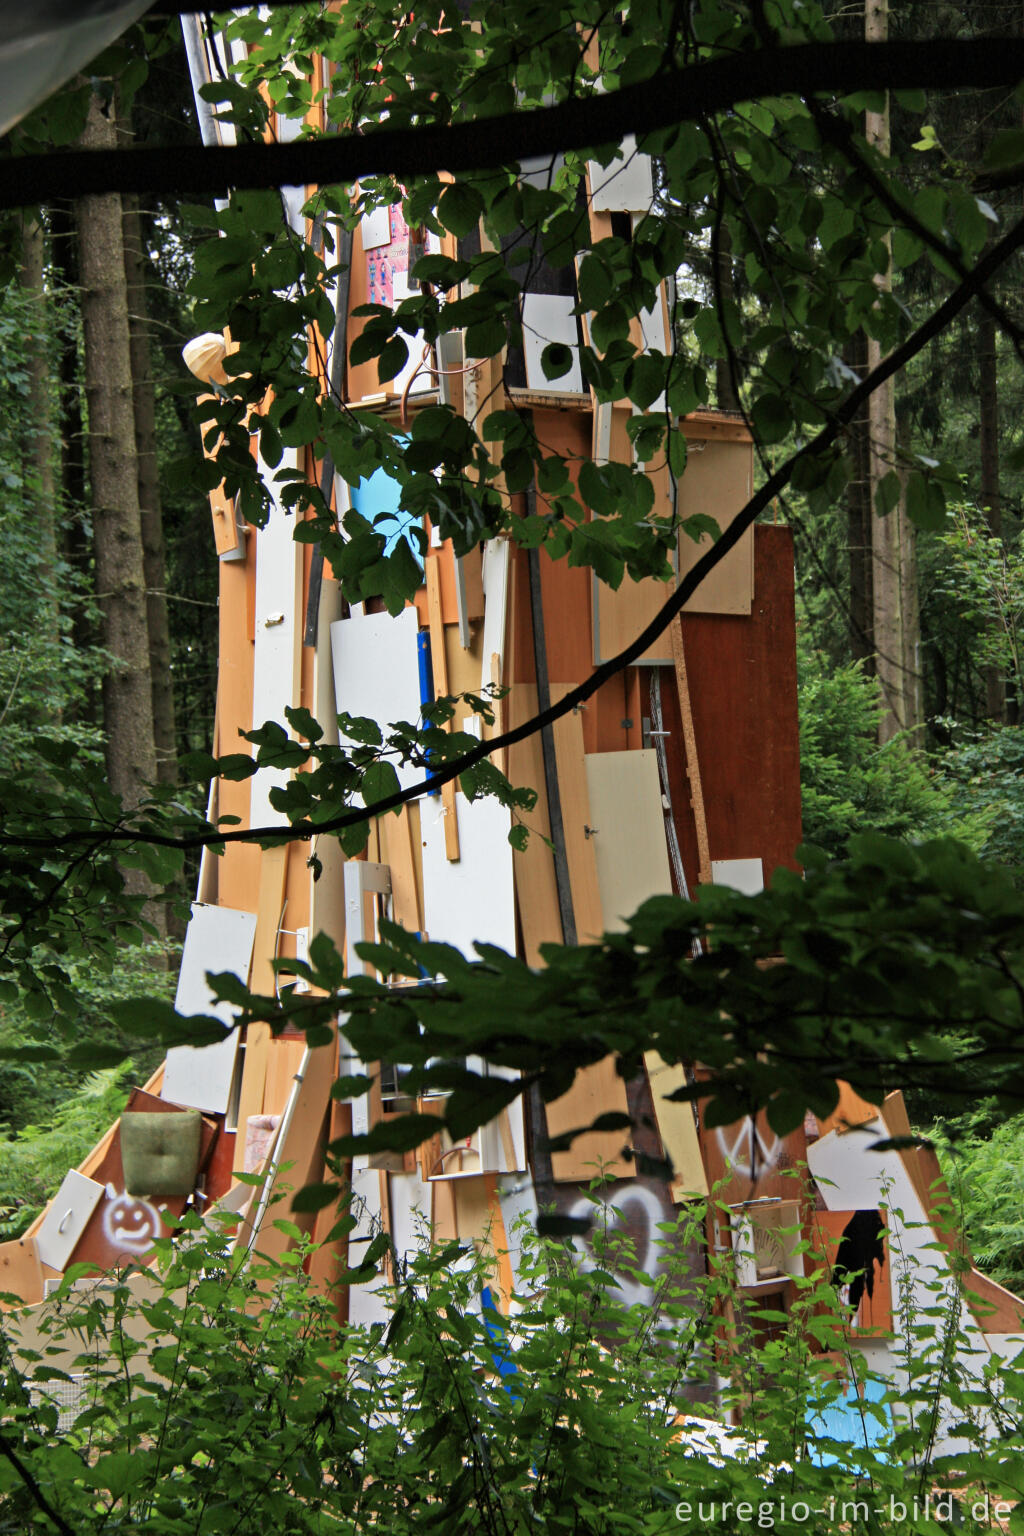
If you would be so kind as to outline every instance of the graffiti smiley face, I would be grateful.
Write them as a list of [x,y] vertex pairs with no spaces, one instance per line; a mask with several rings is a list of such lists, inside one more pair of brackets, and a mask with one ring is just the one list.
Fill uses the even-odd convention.
[[147,1253],[154,1241],[161,1233],[163,1225],[160,1213],[149,1201],[121,1192],[108,1199],[103,1216],[103,1230],[105,1239],[121,1252],[137,1256]]

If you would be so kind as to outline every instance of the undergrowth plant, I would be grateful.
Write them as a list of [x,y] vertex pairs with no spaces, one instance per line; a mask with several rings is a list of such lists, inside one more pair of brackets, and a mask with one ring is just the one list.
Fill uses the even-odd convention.
[[[687,1530],[896,1532],[988,1529],[997,1499],[1014,1500],[1020,1483],[1024,1378],[1018,1370],[966,1366],[955,1284],[903,1325],[908,1347],[900,1392],[872,1380],[850,1338],[847,1317],[820,1264],[795,1281],[786,1312],[741,1295],[727,1253],[694,1267],[707,1211],[694,1203],[663,1227],[654,1275],[648,1276],[595,1193],[595,1222],[585,1257],[568,1241],[520,1231],[519,1287],[507,1310],[496,1307],[502,1271],[457,1241],[397,1255],[385,1233],[376,1233],[342,1281],[383,1288],[383,1320],[366,1328],[339,1325],[337,1295],[320,1294],[303,1271],[303,1247],[274,1263],[251,1261],[193,1215],[175,1244],[162,1243],[158,1269],[90,1280],[72,1275],[32,1322],[7,1318],[0,1432],[0,1531],[118,1532],[346,1536],[364,1532],[591,1533],[595,1536]],[[936,1453],[939,1409],[970,1426],[956,1453]],[[994,1448],[982,1431],[996,1413],[1000,1440]],[[861,1413],[835,1415],[853,1400]]]

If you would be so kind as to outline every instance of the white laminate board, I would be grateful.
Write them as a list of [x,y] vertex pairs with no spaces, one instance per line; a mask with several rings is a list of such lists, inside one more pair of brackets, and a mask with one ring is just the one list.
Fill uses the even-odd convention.
[[624,931],[628,919],[645,900],[654,895],[673,894],[666,839],[665,822],[656,752],[652,749],[586,754],[585,761],[593,841],[604,922],[607,931]]
[[[574,314],[575,300],[571,295],[555,295],[527,293],[523,297],[523,327],[526,376],[528,389],[549,392],[582,392],[584,386],[580,364],[577,320]],[[544,372],[541,360],[544,348],[555,341],[563,343],[572,349],[573,361],[570,370],[558,378],[548,379]]]
[[564,164],[564,156],[560,151],[536,156],[524,157],[520,158],[520,181],[542,191],[550,189]]
[[[256,559],[253,700],[253,728],[274,720],[288,731],[283,709],[299,703],[302,626],[302,547],[294,542],[296,514],[287,514],[280,504],[271,469],[259,458],[259,469],[273,501],[268,523],[256,535]],[[287,816],[269,806],[270,788],[287,784],[290,774],[288,769],[262,768],[251,781],[251,825],[256,826],[288,826]],[[296,469],[298,460],[296,450],[289,451],[279,468]]]
[[497,1179],[497,1189],[507,1241],[509,1258],[513,1273],[513,1282],[516,1289],[521,1286],[520,1275],[525,1228],[527,1224],[535,1233],[538,1210],[536,1191],[532,1179],[528,1174],[520,1177],[508,1176]]
[[424,1251],[430,1242],[431,1188],[421,1179],[418,1169],[413,1173],[392,1173],[389,1177],[390,1202],[392,1223],[392,1238],[399,1266],[418,1253]]
[[362,245],[364,252],[391,244],[390,206],[382,206],[361,215],[360,228]]
[[651,158],[637,151],[635,135],[627,135],[622,141],[619,156],[606,167],[593,160],[588,162],[593,212],[618,212],[645,213],[650,210],[654,195]]
[[[354,1170],[351,1177],[352,1195],[351,1213],[357,1224],[348,1237],[350,1268],[358,1267],[363,1260],[370,1241],[379,1233],[383,1224],[380,1176],[376,1169]],[[366,1326],[386,1320],[387,1310],[382,1292],[383,1275],[363,1283],[350,1285],[348,1292],[349,1324]]]
[[[401,395],[407,388],[412,395],[432,390],[435,386],[432,374],[432,359],[430,353],[424,361],[424,350],[427,344],[424,332],[420,331],[411,336],[404,332],[398,332],[408,349],[408,359],[405,365],[384,387]],[[421,296],[418,283],[411,286],[406,272],[394,272],[392,283],[393,300],[396,308],[405,298]]]
[[195,903],[185,936],[175,1002],[176,1011],[184,1015],[200,1013],[216,1016],[225,1026],[225,1040],[205,1047],[177,1046],[168,1049],[161,1095],[166,1101],[221,1114],[227,1109],[238,1044],[238,1033],[232,1026],[237,1011],[227,1002],[214,1002],[205,974],[230,971],[245,983],[249,973],[257,914]]
[[[404,720],[416,725],[420,717],[419,670],[417,652],[418,619],[414,606],[394,617],[386,613],[357,616],[331,624],[331,635],[337,712],[378,720],[386,736],[388,724]],[[422,782],[424,770],[410,765],[400,766],[395,764],[402,788]]]
[[484,594],[484,611],[482,649],[482,682],[484,686],[491,681],[491,656],[497,654],[500,660],[499,676],[503,675],[509,583],[510,559],[509,541],[503,539],[492,539],[485,542],[482,560],[482,583]]
[[740,859],[716,860],[711,861],[712,884],[729,887],[745,895],[757,895],[764,889],[763,862],[760,858],[744,858]]
[[72,1169],[67,1173],[51,1203],[35,1236],[38,1256],[42,1263],[58,1271],[63,1271],[88,1222],[105,1193],[105,1186]]
[[515,950],[515,917],[512,850],[507,840],[511,825],[510,812],[491,797],[470,802],[460,791],[455,795],[460,847],[459,861],[449,862],[446,853],[441,798],[421,800],[421,821],[425,928],[432,941],[451,944],[471,960],[478,958],[472,946],[475,940],[494,944],[513,954]]

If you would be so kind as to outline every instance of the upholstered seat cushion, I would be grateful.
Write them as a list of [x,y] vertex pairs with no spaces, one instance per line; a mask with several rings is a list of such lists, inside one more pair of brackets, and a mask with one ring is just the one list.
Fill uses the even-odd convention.
[[120,1141],[126,1193],[139,1196],[185,1196],[194,1190],[200,1154],[201,1118],[198,1109],[167,1113],[129,1112],[122,1116],[120,1124]]

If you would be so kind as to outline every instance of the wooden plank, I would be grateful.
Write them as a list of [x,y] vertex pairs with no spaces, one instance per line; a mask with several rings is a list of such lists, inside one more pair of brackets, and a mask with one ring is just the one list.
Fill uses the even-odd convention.
[[[878,1119],[879,1108],[860,1097],[845,1081],[840,1080],[837,1084],[839,1091],[839,1099],[835,1109],[827,1119],[818,1121],[819,1135],[825,1135],[835,1129],[841,1134]],[[891,1131],[892,1135],[912,1135],[908,1121],[906,1131]]]
[[[625,1085],[615,1069],[614,1058],[608,1058],[578,1071],[572,1088],[564,1095],[546,1105],[547,1132],[553,1138],[590,1123],[601,1114],[611,1112],[629,1113]],[[568,1151],[552,1153],[552,1171],[556,1181],[586,1181],[596,1176],[599,1171],[614,1179],[635,1177],[635,1164],[621,1156],[622,1147],[631,1139],[628,1130],[608,1132],[588,1132],[576,1138]]]
[[[442,618],[440,588],[436,561],[428,561],[426,565],[426,581],[434,690],[436,697],[443,697],[449,694],[444,622]],[[444,838],[447,859],[455,861],[459,859],[459,834],[454,782],[450,781],[442,787],[441,798],[444,815]]]
[[686,1072],[680,1064],[668,1064],[656,1051],[647,1051],[644,1056],[657,1125],[665,1156],[672,1163],[671,1195],[675,1203],[708,1196],[709,1190],[692,1103],[688,1101],[672,1101],[667,1096],[687,1084]]
[[490,1188],[494,1180],[494,1175],[481,1174],[477,1176],[456,1181],[454,1192],[459,1238],[474,1243],[479,1250],[485,1250],[490,1246],[489,1239],[491,1220]]
[[295,1103],[276,1148],[277,1171],[271,1193],[280,1186],[289,1186],[290,1192],[281,1203],[269,1206],[255,1240],[255,1251],[267,1257],[277,1257],[293,1245],[295,1239],[273,1226],[276,1220],[283,1218],[296,1223],[303,1231],[311,1231],[313,1223],[312,1216],[294,1212],[291,1198],[307,1184],[318,1180],[323,1170],[331,1087],[335,1078],[336,1042],[307,1051],[301,1082],[294,1084]]
[[423,928],[416,877],[416,852],[409,806],[403,806],[398,815],[382,818],[380,825],[382,860],[390,867],[392,919],[409,932],[421,932]]
[[698,855],[699,881],[703,884],[711,883],[712,876],[709,838],[695,728],[688,677],[682,620],[678,615],[671,625],[671,642],[682,727],[685,768],[690,790],[690,803],[693,813]]
[[[584,756],[583,725],[579,709],[559,718],[552,727],[568,867],[579,943],[598,941],[604,931],[594,844],[590,834],[594,822],[590,807]],[[551,683],[551,702],[558,702],[573,688],[573,683]]]
[[1024,1300],[989,1278],[975,1268],[971,1268],[963,1277],[966,1300],[983,1333],[990,1334],[1024,1334]]
[[[221,562],[219,566],[217,720],[220,740],[233,751],[239,739],[238,732],[251,730],[253,719],[253,646],[249,624],[249,605],[256,563]],[[229,844],[217,861],[218,904],[242,910],[249,909],[259,878],[260,851],[257,845],[240,843]],[[221,780],[218,785],[218,814],[237,817],[242,826],[250,825],[251,780]]]
[[[514,786],[535,788],[538,797],[534,810],[522,817],[532,832],[526,848],[513,854],[513,875],[524,957],[530,965],[540,965],[539,946],[545,942],[561,942],[562,933],[553,855],[549,842],[550,826],[540,733],[535,734],[509,748],[508,774]],[[535,683],[513,684],[509,697],[510,725],[516,727],[537,713],[537,692]]]
[[[678,484],[678,509],[681,520],[700,512],[714,517],[723,531],[748,501],[752,492],[752,448],[749,444],[709,440],[691,447],[684,473]],[[751,527],[703,581],[683,610],[688,613],[750,615],[754,586],[754,531]],[[683,529],[679,538],[679,577],[685,576],[712,544],[711,536],[705,533],[697,544]]]
[[[865,1289],[852,1325],[859,1335],[864,1332],[889,1334],[892,1330],[891,1272],[888,1240],[884,1239],[885,1260],[880,1272],[875,1266],[873,1278],[873,1292],[870,1297]],[[808,1236],[813,1254],[825,1266],[830,1279],[833,1271],[838,1248],[844,1231],[857,1212],[853,1210],[835,1211],[815,1211],[810,1216]]]
[[304,1040],[292,1038],[279,1038],[271,1041],[267,1054],[267,1069],[265,1078],[262,1113],[267,1116],[283,1113],[292,1089],[296,1072],[301,1068],[305,1052]]
[[8,1293],[18,1297],[27,1305],[42,1300],[44,1292],[44,1278],[35,1237],[25,1237],[0,1243],[0,1295]]
[[431,1197],[431,1231],[432,1241],[437,1244],[444,1244],[459,1238],[458,1221],[455,1192],[456,1181],[446,1180],[435,1180],[430,1183]]
[[[288,846],[262,850],[257,918],[250,983],[251,990],[262,995],[273,996],[275,988],[275,978],[271,963],[276,955],[283,906]],[[236,1172],[242,1172],[241,1160],[244,1155],[245,1127],[250,1116],[263,1112],[264,1091],[271,1037],[269,1025],[256,1023],[247,1027],[237,1123],[241,1129],[236,1146]]]

